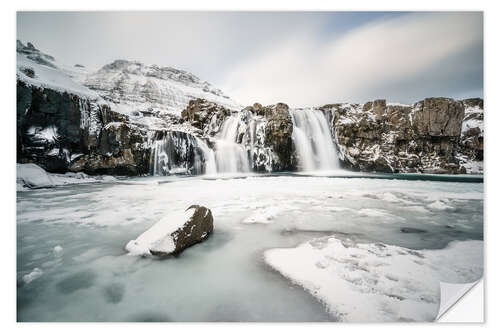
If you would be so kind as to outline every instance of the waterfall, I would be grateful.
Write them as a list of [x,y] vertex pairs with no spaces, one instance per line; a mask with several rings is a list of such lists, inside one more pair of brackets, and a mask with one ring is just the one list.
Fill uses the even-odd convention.
[[216,141],[215,157],[217,169],[217,173],[226,173],[249,172],[250,168],[247,149],[244,146],[238,143],[238,139],[241,133],[246,130],[246,125],[244,122],[240,122],[240,119],[237,115],[233,115],[224,121],[223,125]]
[[150,170],[153,175],[167,175],[180,173],[187,174],[210,174],[216,172],[215,159],[214,153],[203,140],[188,133],[173,131],[158,133],[152,143],[152,153]]
[[197,138],[199,146],[203,154],[205,160],[205,164],[204,173],[207,174],[215,174],[217,171],[216,165],[215,154],[213,150],[209,148],[207,144],[203,141],[198,139]]
[[[244,110],[238,113],[234,113],[225,119],[215,137],[209,139],[199,138],[186,132],[174,131],[157,132],[152,142],[151,171],[152,175],[167,175],[179,173],[195,175],[200,174],[245,173],[253,170],[261,172],[272,172],[275,165],[280,162],[272,147],[265,143],[268,120],[263,116]],[[313,109],[290,110],[293,126],[293,132],[292,137],[298,159],[298,169],[306,171],[317,170],[329,170],[338,169],[339,165],[336,148],[325,116],[321,111]]]
[[290,111],[293,124],[293,133],[292,137],[297,153],[299,161],[299,169],[304,171],[317,170],[331,170],[340,168],[336,149],[328,125],[325,115],[321,111],[312,109],[296,109]]

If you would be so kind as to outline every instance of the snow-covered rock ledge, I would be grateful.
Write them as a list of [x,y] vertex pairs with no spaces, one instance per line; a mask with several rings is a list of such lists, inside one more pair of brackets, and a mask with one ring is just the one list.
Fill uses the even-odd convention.
[[16,179],[17,191],[23,191],[32,189],[49,188],[62,185],[87,183],[106,182],[115,182],[116,178],[112,176],[98,176],[92,177],[80,172],[76,173],[70,172],[63,174],[56,174],[48,173],[43,169],[37,165],[32,163],[21,164],[17,163],[16,166]]
[[265,262],[296,284],[300,285],[327,306],[328,311],[343,321],[354,322],[366,321],[370,322],[385,321],[432,321],[437,317],[440,301],[439,282],[464,283],[476,281],[483,275],[483,241],[454,241],[442,250],[415,250],[379,243],[359,244],[349,240],[341,240],[334,237],[313,240],[294,248],[271,249],[264,253]]
[[184,211],[174,212],[166,216],[142,234],[136,239],[128,242],[125,248],[131,255],[150,256],[148,255],[166,256],[172,254],[176,254],[182,251],[186,248],[206,239],[213,230],[213,218],[210,209],[197,205],[192,205]]

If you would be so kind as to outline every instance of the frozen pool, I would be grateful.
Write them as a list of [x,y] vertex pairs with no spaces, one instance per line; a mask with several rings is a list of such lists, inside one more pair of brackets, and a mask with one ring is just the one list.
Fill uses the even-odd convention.
[[[330,237],[360,244],[378,243],[420,251],[433,251],[447,247],[453,241],[483,240],[483,183],[471,183],[352,178],[304,177],[286,176],[255,177],[249,176],[221,179],[187,178],[143,178],[125,183],[71,185],[17,193],[17,305],[19,321],[329,321],[348,319],[298,281],[263,259],[265,251],[276,248],[293,248],[314,239],[320,241]],[[124,246],[170,211],[184,209],[193,204],[205,205],[211,209],[214,217],[214,233],[208,240],[188,249],[178,256],[162,260],[125,255]],[[471,279],[482,276],[482,265],[454,268],[469,271],[464,276]],[[464,250],[482,258],[482,246]],[[435,311],[435,297],[429,304],[426,311]],[[439,264],[447,266],[444,258]]]

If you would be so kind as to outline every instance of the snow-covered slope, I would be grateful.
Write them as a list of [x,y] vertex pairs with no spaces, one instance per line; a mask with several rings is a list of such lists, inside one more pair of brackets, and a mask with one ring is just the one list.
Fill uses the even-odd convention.
[[114,110],[130,115],[141,113],[146,116],[167,112],[179,115],[192,99],[201,98],[218,103],[230,109],[240,110],[241,106],[209,83],[200,79],[188,72],[170,67],[160,67],[156,65],[145,65],[137,61],[117,60],[104,66],[96,72],[88,75],[84,83],[87,87],[95,91],[109,103]]

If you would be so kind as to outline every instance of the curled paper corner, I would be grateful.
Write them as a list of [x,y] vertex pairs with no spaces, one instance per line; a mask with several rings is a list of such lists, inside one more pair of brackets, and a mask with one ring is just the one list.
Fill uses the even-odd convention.
[[475,286],[479,283],[482,283],[482,279],[469,283],[460,284],[440,282],[440,305],[438,314],[435,320],[437,321],[441,321],[442,317],[453,307]]

